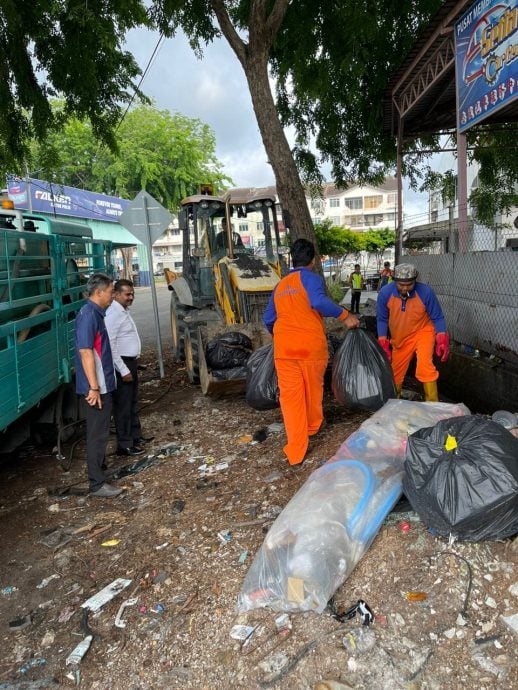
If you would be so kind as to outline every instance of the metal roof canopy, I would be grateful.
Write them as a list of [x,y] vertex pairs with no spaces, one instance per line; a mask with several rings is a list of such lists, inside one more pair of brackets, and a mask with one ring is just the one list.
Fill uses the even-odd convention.
[[[446,0],[442,6],[416,41],[407,58],[398,71],[391,80],[384,99],[384,131],[403,137],[417,137],[421,135],[437,133],[447,130],[455,130],[457,125],[456,109],[455,52],[454,27],[455,23],[475,0]],[[483,124],[518,121],[518,102],[516,101],[484,119]]]
[[[457,119],[454,30],[456,21],[474,4],[474,0],[446,0],[416,41],[408,56],[389,84],[384,100],[384,131],[397,135],[398,224],[396,252],[396,262],[401,258],[403,244],[402,213],[402,173],[403,137],[412,138],[457,129]],[[467,153],[466,134],[457,131],[457,168],[458,190],[459,251],[467,251],[468,237]],[[501,122],[518,121],[518,101],[516,100],[483,120],[484,125]]]

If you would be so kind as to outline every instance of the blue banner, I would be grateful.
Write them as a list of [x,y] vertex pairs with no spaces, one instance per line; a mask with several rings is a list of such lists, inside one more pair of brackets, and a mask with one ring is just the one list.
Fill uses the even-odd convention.
[[117,222],[122,213],[128,208],[131,202],[128,200],[30,178],[9,177],[7,181],[9,198],[14,202],[15,208],[36,213],[40,212],[53,215],[63,215],[81,218]]
[[516,99],[518,90],[518,0],[477,0],[455,24],[456,68],[457,100],[458,105],[457,124],[460,132],[465,131],[475,124],[479,123]]

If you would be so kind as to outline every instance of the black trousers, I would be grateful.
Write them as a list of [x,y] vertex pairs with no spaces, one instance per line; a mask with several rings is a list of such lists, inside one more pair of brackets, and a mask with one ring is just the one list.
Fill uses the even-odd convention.
[[118,372],[117,375],[117,388],[113,395],[113,414],[117,438],[118,447],[127,448],[133,447],[134,441],[142,436],[141,426],[138,411],[138,378],[137,359],[123,356],[122,359],[130,371],[133,379],[131,382],[124,382]]
[[351,312],[354,313],[359,313],[360,303],[361,290],[352,290],[351,293]]
[[101,395],[102,405],[101,409],[91,406],[82,397],[82,402],[86,424],[86,442],[88,475],[90,487],[90,491],[95,491],[100,488],[105,481],[105,476],[102,466],[104,463],[107,444],[109,436],[111,415],[112,411],[112,393],[109,393]]

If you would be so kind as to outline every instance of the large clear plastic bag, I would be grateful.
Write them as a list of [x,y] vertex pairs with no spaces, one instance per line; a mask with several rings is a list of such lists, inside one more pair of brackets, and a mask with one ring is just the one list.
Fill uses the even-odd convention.
[[255,350],[247,362],[246,391],[246,400],[249,405],[255,409],[260,410],[264,410],[273,409],[279,407],[279,395],[278,382],[273,353],[273,345],[269,344]]
[[475,541],[506,538],[518,532],[518,439],[496,422],[475,416],[459,419],[448,419],[440,422],[433,427],[422,429],[410,436],[407,449],[403,484],[406,496],[425,524],[438,534],[445,537],[453,536],[459,539]]
[[[352,571],[363,554],[369,547],[386,516],[401,496],[404,457],[408,433],[446,418],[470,413],[464,405],[457,405],[390,400],[384,407],[363,423],[358,431],[347,439],[330,461],[313,473],[280,514],[269,531],[246,576],[238,601],[240,612],[267,606],[278,611],[323,611],[331,597]],[[357,435],[353,445],[356,457],[351,457],[350,439]],[[377,445],[376,451],[368,444],[373,440]]]
[[351,329],[347,333],[343,342],[333,359],[332,382],[332,388],[335,398],[342,404],[351,409],[367,409],[373,411],[380,409],[386,401],[397,396],[391,367],[382,349],[372,335],[363,329]]

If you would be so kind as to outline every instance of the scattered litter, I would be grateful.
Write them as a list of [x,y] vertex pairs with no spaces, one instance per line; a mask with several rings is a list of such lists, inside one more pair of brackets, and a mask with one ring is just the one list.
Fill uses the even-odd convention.
[[90,647],[93,637],[92,635],[88,635],[76,646],[66,659],[65,664],[68,665],[78,665],[81,661],[87,652]]
[[501,616],[503,622],[516,634],[518,634],[518,613],[517,613],[507,616]]
[[222,543],[226,543],[230,542],[232,537],[231,534],[230,530],[223,530],[217,533],[217,535]]
[[152,577],[153,584],[161,584],[166,581],[169,576],[168,572],[163,571],[156,573],[156,570],[155,573]]
[[51,512],[59,512],[60,509],[59,504],[55,503],[56,504],[52,504],[48,507],[48,511]]
[[60,613],[58,619],[56,620],[60,623],[64,623],[68,622],[73,615],[75,611],[75,609],[71,606],[66,606]]
[[137,474],[146,469],[159,463],[159,460],[157,456],[152,455],[140,459],[133,463],[118,469],[112,474],[110,474],[110,479],[117,480],[129,476]]
[[91,597],[81,605],[81,608],[88,609],[93,612],[99,611],[104,605],[111,600],[131,584],[132,580],[128,579],[118,578]]
[[247,444],[253,441],[253,439],[252,435],[248,434],[245,435],[241,436],[236,440],[237,445],[238,444]]
[[183,446],[181,446],[173,442],[166,445],[162,447],[159,451],[158,455],[162,455],[167,457],[171,456],[176,455],[182,450],[183,450]]
[[56,550],[70,542],[72,539],[72,533],[66,528],[58,528],[48,531],[44,531],[38,543],[42,544],[51,549]]
[[271,473],[265,478],[262,480],[266,483],[272,483],[282,478],[282,473],[278,471],[275,471]]
[[41,657],[36,658],[31,659],[19,668],[19,672],[24,674],[28,672],[32,668],[46,665],[47,663],[46,659]]
[[178,499],[176,499],[173,503],[171,509],[172,514],[178,514],[182,512],[183,511],[186,504],[184,500]]
[[253,435],[253,440],[259,443],[261,443],[265,441],[268,435],[268,429],[266,428],[263,428],[256,430]]
[[491,659],[480,654],[476,654],[471,658],[477,662],[482,669],[500,678],[504,678],[508,673],[501,667],[494,663]]
[[487,597],[485,601],[486,606],[495,609],[497,608],[497,603],[494,598],[490,597]]
[[288,614],[284,613],[276,617],[274,620],[277,631],[292,630],[292,625],[291,620]]
[[53,645],[55,638],[55,634],[51,631],[46,631],[45,635],[44,636],[41,641],[41,646],[47,648],[45,647],[50,647]]
[[56,687],[60,684],[53,677],[43,678],[43,679],[12,682],[0,682],[0,690],[46,690],[50,687]]
[[201,477],[203,478],[198,479],[196,483],[196,490],[211,489],[216,488],[219,484],[215,481],[210,481],[205,477]]
[[514,596],[518,597],[518,582],[515,582],[515,583],[509,586],[508,591]]
[[221,471],[225,470],[229,468],[229,466],[228,462],[220,462],[215,465],[215,471]]
[[284,424],[281,422],[273,422],[275,423],[271,423],[267,428],[268,433],[280,433],[284,431]]
[[147,613],[147,606],[145,605],[140,605],[138,608],[139,613],[143,614]]
[[163,604],[159,603],[158,603],[149,609],[151,613],[156,613],[160,614],[164,613],[166,609],[165,608]]
[[169,546],[169,542],[165,542],[161,544],[156,546],[155,549],[155,550],[159,551],[164,549],[168,547]]
[[408,592],[404,592],[404,596],[408,601],[419,602],[425,601],[428,597],[427,593],[426,592],[414,591],[406,591]]
[[404,533],[407,533],[411,530],[411,526],[410,522],[406,521],[401,521],[398,526],[399,530]]
[[288,666],[289,660],[288,656],[284,653],[280,652],[272,655],[258,664],[258,667],[267,674],[277,674],[281,671]]
[[126,628],[126,622],[122,619],[125,608],[132,606],[136,604],[139,598],[130,598],[123,602],[120,606],[115,618],[114,625],[119,628]]
[[32,623],[32,619],[30,614],[17,618],[9,622],[9,629],[12,631],[18,631],[23,629],[27,627]]
[[233,626],[230,632],[230,637],[239,641],[244,642],[250,638],[256,629],[257,626],[253,626],[241,625],[238,624]]
[[117,546],[120,542],[120,540],[118,539],[112,539],[101,543],[101,546],[104,547],[112,547]]
[[2,596],[6,596],[10,595],[15,592],[18,591],[18,588],[14,586],[7,586],[3,588],[2,588],[1,592]]
[[246,550],[241,552],[239,557],[238,562],[241,566],[242,565],[246,562],[248,555],[248,551]]
[[376,636],[372,629],[363,627],[355,628],[347,632],[343,639],[343,645],[348,652],[354,655],[359,654],[363,654],[371,650],[375,646],[376,640]]
[[50,576],[43,579],[36,587],[37,589],[41,589],[46,588],[51,581],[56,579],[60,579],[60,575],[56,573],[54,573],[54,574]]

